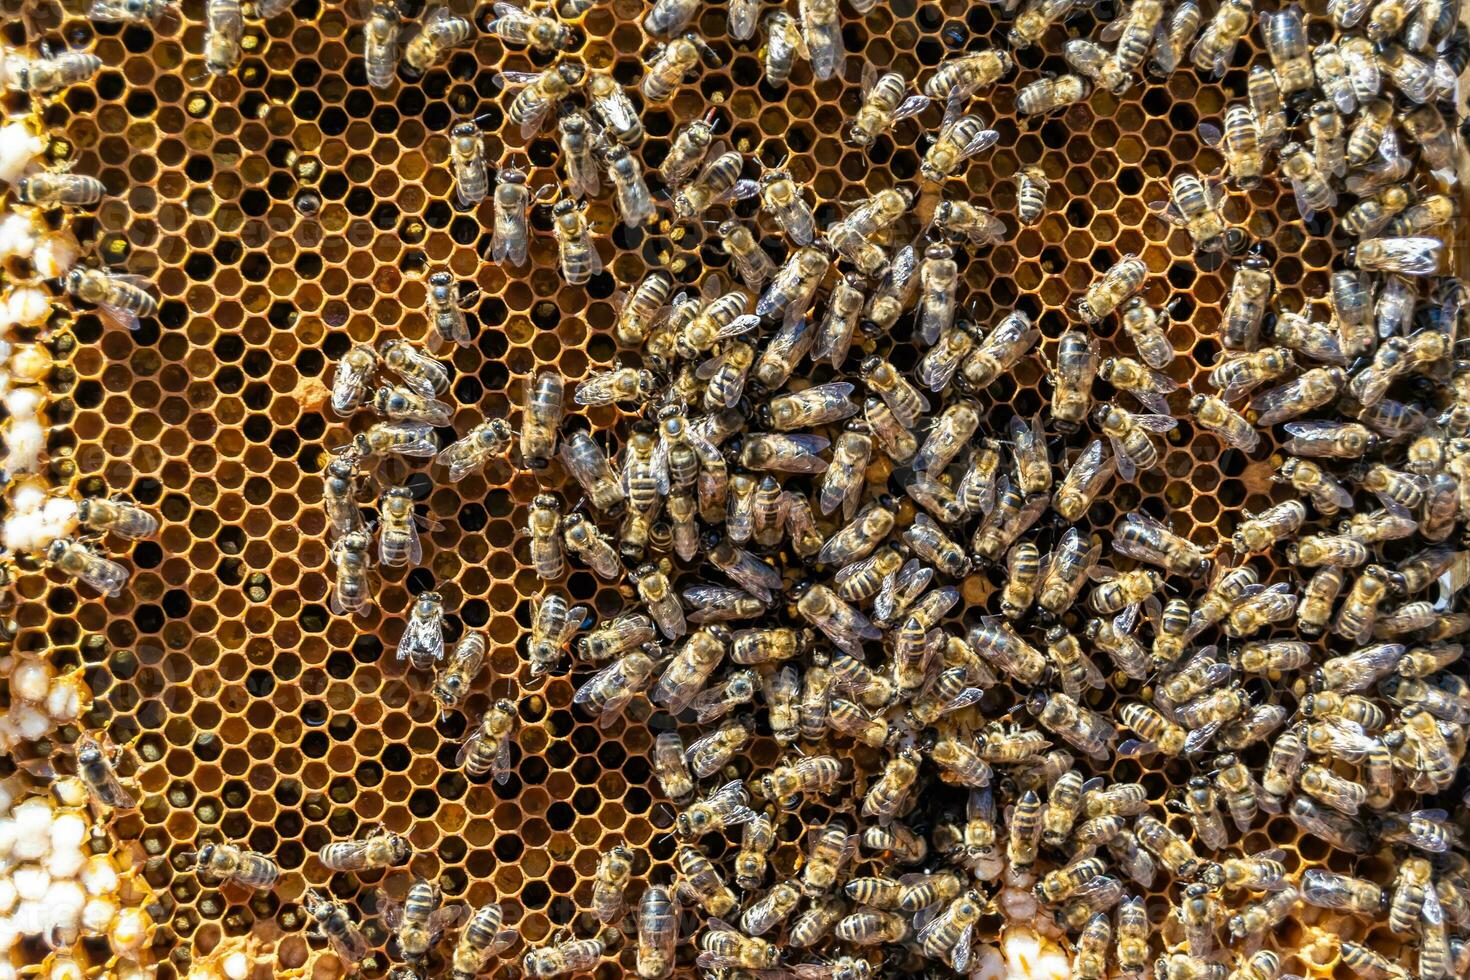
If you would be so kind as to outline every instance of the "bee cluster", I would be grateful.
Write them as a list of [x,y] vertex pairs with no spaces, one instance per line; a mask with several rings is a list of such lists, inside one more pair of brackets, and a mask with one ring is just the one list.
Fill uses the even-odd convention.
[[[1154,212],[1185,231],[1202,261],[1234,264],[1206,389],[1181,395],[1168,312],[1147,303],[1148,264],[1128,254],[1098,274],[1053,338],[1021,307],[986,328],[961,314],[960,265],[1007,237],[1006,222],[948,187],[1001,137],[985,120],[986,91],[1016,68],[1014,54],[985,48],[949,58],[913,93],[903,75],[867,70],[848,140],[865,147],[938,102],[944,116],[918,167],[918,188],[884,188],[822,220],[787,171],[744,179],[745,156],[714,141],[716,111],[685,126],[656,172],[674,222],[712,225],[739,281],[657,268],[630,286],[612,331],[631,359],[582,380],[571,397],[579,407],[624,409],[611,433],[567,429],[566,379],[540,369],[526,384],[518,441],[504,420],[486,420],[439,458],[456,482],[514,447],[512,465],[542,474],[558,460],[581,496],[536,495],[524,531],[539,580],[524,650],[532,680],[572,670],[577,704],[604,729],[638,717],[656,731],[652,767],[673,811],[673,845],[648,867],[632,919],[626,894],[642,861],[625,845],[604,852],[596,874],[591,935],[564,932],[521,955],[524,972],[547,977],[591,968],[631,938],[639,976],[665,978],[684,955],[708,973],[855,978],[941,966],[986,975],[1013,968],[1022,935],[1070,948],[1071,975],[1267,979],[1340,961],[1365,977],[1463,975],[1470,966],[1470,869],[1461,853],[1456,779],[1470,724],[1470,686],[1454,671],[1468,619],[1456,606],[1470,567],[1453,536],[1465,518],[1463,369],[1455,357],[1465,287],[1441,273],[1456,179],[1454,82],[1470,49],[1450,7],[1333,6],[1331,40],[1309,48],[1303,12],[1223,2],[1207,21],[1196,5],[1136,0],[1095,39],[1068,40],[1063,55],[1078,75],[1044,76],[1015,92],[1017,115],[1040,115],[1137,84],[1140,71],[1222,73],[1257,24],[1270,60],[1251,67],[1245,101],[1199,129],[1232,185],[1250,191],[1269,175],[1289,186],[1309,230],[1359,239],[1331,280],[1330,321],[1272,305],[1271,228],[1236,224],[1222,176],[1180,171]],[[529,139],[557,112],[567,192],[551,213],[562,278],[579,286],[603,271],[585,211],[605,169],[621,226],[656,226],[659,209],[634,155],[644,133],[629,92],[560,58],[541,74],[501,77],[523,87],[505,113]],[[1139,509],[1103,536],[1080,529],[1095,502],[1162,465],[1158,437],[1183,423],[1224,451],[1266,458],[1295,495],[1243,520],[1221,541],[1195,541]],[[448,376],[418,392],[378,391],[403,413],[360,434],[328,479],[340,613],[366,604],[367,542],[348,473],[370,455],[433,455]],[[841,45],[835,13],[816,3],[767,18],[766,79],[778,85],[802,56],[817,79],[831,78]],[[649,34],[674,37],[650,63],[639,94],[660,103],[714,51],[687,28],[695,5],[660,1],[643,21]],[[512,167],[494,192],[493,262],[525,264],[530,207],[559,193]],[[472,775],[509,779],[519,719],[514,700],[491,705],[456,759]],[[986,410],[986,390],[1038,354],[1051,368],[1051,398],[1029,417]],[[443,602],[429,590],[416,599],[397,656],[427,670],[444,661]],[[430,276],[425,315],[437,348],[475,343],[451,276]],[[479,132],[462,123],[449,157],[459,203],[472,208],[492,191]],[[384,493],[379,558],[386,565],[421,560],[408,490]],[[568,44],[556,19],[499,5],[492,33],[552,53]],[[1278,813],[1347,863],[1291,862],[1252,830]],[[596,619],[557,583],[578,566],[623,589],[631,608]],[[1261,947],[1290,917],[1350,919],[1328,951]],[[484,663],[485,639],[468,631],[433,692],[448,713]],[[1016,13],[1007,39],[1023,51],[1068,17],[1072,4],[1035,0]],[[340,365],[332,406],[343,414],[362,402],[376,355],[359,345]],[[1032,165],[1017,170],[1016,224],[1042,221],[1051,180]],[[779,264],[741,216],[754,197],[787,251]],[[1416,949],[1412,967],[1364,941],[1373,922]],[[425,883],[425,923],[467,914]],[[769,852],[805,829],[804,856],[772,873]],[[751,765],[750,747],[768,737],[787,751],[771,765]],[[755,32],[753,12],[732,4],[728,30],[737,39]],[[1099,352],[1115,319],[1137,354]],[[890,339],[908,331],[919,355],[900,369]],[[1155,769],[1177,787],[1158,800]],[[1148,907],[1162,877],[1168,907]]]
[[[800,0],[790,9],[654,0],[639,20],[648,51],[636,83],[576,56],[608,12],[585,0],[495,5],[487,20],[438,4],[413,19],[391,1],[354,13],[354,69],[376,93],[452,74],[467,48],[525,49],[535,71],[499,71],[494,101],[450,127],[439,185],[483,236],[484,281],[515,283],[548,238],[564,296],[622,294],[608,333],[619,358],[576,382],[536,343],[518,416],[466,400],[456,370],[495,345],[451,266],[422,276],[424,344],[402,335],[343,345],[325,404],[350,434],[325,453],[319,498],[332,615],[372,622],[377,578],[408,579],[415,594],[393,658],[410,694],[460,747],[434,766],[516,803],[518,760],[549,701],[644,749],[659,793],[651,835],[602,848],[583,901],[559,896],[539,937],[519,928],[514,895],[472,903],[405,831],[316,832],[315,862],[212,827],[173,857],[175,869],[267,910],[353,971],[470,979],[492,969],[549,978],[621,964],[650,980],[693,968],[709,976],[855,980],[899,974],[1269,980],[1341,966],[1369,980],[1470,976],[1470,794],[1459,772],[1470,735],[1470,687],[1461,665],[1470,506],[1470,366],[1457,358],[1468,298],[1446,245],[1459,218],[1460,94],[1470,41],[1454,0],[1332,0],[1320,11],[1241,0],[1133,0],[1111,17],[1076,0],[1008,0],[985,7],[993,37],[958,37],[916,77],[848,59],[844,27],[887,14],[875,0]],[[1200,143],[1188,166],[1151,166],[1149,233],[1163,243],[1177,226],[1199,265],[1229,282],[1217,324],[1200,305],[1156,305],[1163,269],[1143,253],[1094,258],[1085,291],[1064,306],[1028,294],[984,321],[966,288],[1008,243],[1052,224],[1065,161],[1011,152],[1018,132],[1058,129],[1144,85],[1172,97]],[[480,630],[455,619],[420,502],[455,497],[483,472],[512,473],[536,595],[515,624],[499,609]],[[841,137],[878,163],[858,200],[830,201],[788,161],[752,156],[730,105],[706,106],[705,75],[735,61],[759,62],[759,94],[779,112],[782,86],[807,79],[842,102]],[[1139,490],[1179,446],[1276,487],[1270,507],[1206,531]],[[80,501],[43,552],[51,569],[115,600],[127,594],[129,569],[65,534],[77,526],[132,542],[159,536],[159,517],[117,496]],[[76,723],[76,772],[98,812],[153,819],[108,741]],[[203,76],[249,75],[247,17],[265,26],[285,4],[204,3]],[[138,278],[70,265],[62,286],[116,328],[155,316],[160,304]],[[38,98],[89,82],[105,67],[95,53],[0,58],[0,86]],[[1288,240],[1342,251],[1320,297],[1295,309],[1276,292]],[[12,183],[17,201],[41,209],[92,207],[106,192],[98,178],[43,170]],[[93,22],[162,30],[182,13],[165,0],[96,0]],[[1014,186],[984,204],[974,164],[1007,153]],[[1250,202],[1288,189],[1302,222],[1276,228]],[[1230,71],[1240,102],[1188,105],[1187,94]],[[1038,394],[995,397],[1040,364],[1049,378]],[[603,260],[608,245],[642,251],[646,274]],[[74,692],[57,717],[91,719],[90,698]],[[245,971],[236,934],[211,955]],[[22,737],[48,719],[30,708],[11,725]],[[674,130],[645,125],[655,107],[674,108]],[[1305,843],[1293,853],[1274,845],[1286,826]],[[621,609],[594,599],[599,583],[622,594]],[[1266,58],[1240,66],[1257,33]],[[1209,341],[1176,350],[1181,329]]]

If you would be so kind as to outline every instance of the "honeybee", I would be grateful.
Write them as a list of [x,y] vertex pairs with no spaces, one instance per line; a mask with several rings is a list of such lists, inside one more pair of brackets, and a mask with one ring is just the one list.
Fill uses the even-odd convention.
[[1186,0],[1175,7],[1166,24],[1162,26],[1154,42],[1154,51],[1150,69],[1158,75],[1169,76],[1183,63],[1187,52],[1186,47],[1197,35],[1202,18],[1200,7],[1191,0]]
[[772,770],[760,778],[761,793],[768,799],[788,809],[799,803],[803,796],[810,796],[830,792],[835,786],[841,774],[841,764],[834,756],[800,756],[789,762],[781,762]]
[[558,668],[562,658],[562,652],[582,625],[588,613],[587,606],[569,606],[565,597],[554,592],[532,598],[532,619],[531,632],[527,639],[527,654],[531,662],[533,676],[539,676]]
[[1119,970],[1129,977],[1139,977],[1143,972],[1147,962],[1147,941],[1150,929],[1143,900],[1137,897],[1128,897],[1117,908],[1117,919],[1115,956]]
[[557,242],[561,272],[569,285],[582,285],[603,271],[603,264],[591,235],[591,228],[585,217],[586,202],[568,199],[558,202],[553,208],[553,234]]
[[716,623],[704,627],[689,636],[661,675],[650,697],[655,703],[666,707],[671,714],[678,714],[693,700],[725,655],[730,636],[726,628]]
[[700,35],[690,32],[657,46],[645,63],[645,75],[639,87],[646,101],[652,103],[668,101],[685,78],[703,61],[711,67],[719,67],[722,62]]
[[1170,202],[1166,207],[1161,203],[1154,210],[1171,223],[1186,229],[1196,249],[1205,252],[1217,252],[1225,250],[1228,244],[1228,227],[1222,209],[1225,196],[1223,185],[1217,178],[1201,180],[1197,175],[1185,172],[1175,176],[1170,189]]
[[340,360],[334,378],[330,403],[333,411],[340,417],[350,417],[362,404],[368,393],[371,378],[379,363],[378,355],[371,346],[364,344],[354,344]]
[[768,15],[766,21],[767,32],[763,58],[766,80],[773,86],[785,85],[798,56],[810,59],[810,54],[802,31],[796,19],[784,10],[775,10]]
[[370,563],[371,538],[366,531],[358,529],[347,532],[333,545],[330,555],[336,567],[333,592],[328,607],[338,615],[362,611],[370,601],[370,588],[368,580],[368,570]]
[[769,814],[753,815],[745,824],[742,831],[742,846],[735,859],[736,882],[743,890],[751,891],[759,887],[764,877],[769,852],[774,844],[774,825]]
[[1444,241],[1431,237],[1388,237],[1366,240],[1349,249],[1345,257],[1360,270],[1371,272],[1387,272],[1413,276],[1434,276],[1441,267]]
[[[868,907],[864,907],[845,917],[836,924],[834,932],[838,939],[857,946],[876,945],[903,941],[909,934],[909,925],[903,916],[877,907]],[[891,882],[895,893],[899,887],[896,882]]]
[[908,82],[898,72],[887,72],[879,76],[875,67],[865,61],[862,71],[863,102],[848,129],[847,142],[860,147],[869,146],[896,122],[920,114],[932,100],[926,95],[907,95]]
[[1076,75],[1064,74],[1059,76],[1044,77],[1023,87],[1016,95],[1016,109],[1020,115],[1043,115],[1085,101],[1091,93],[1091,87],[1086,80]]
[[1156,856],[1172,874],[1179,878],[1192,879],[1199,875],[1206,884],[1215,884],[1219,879],[1219,866],[1202,863],[1187,840],[1149,813],[1139,816],[1134,826],[1140,843]]
[[1219,152],[1231,177],[1240,188],[1248,190],[1259,185],[1264,169],[1264,146],[1256,120],[1250,107],[1240,102],[1227,107],[1222,122],[1223,129],[1208,123],[1200,123],[1198,129],[1202,142]]
[[1135,414],[1106,403],[1097,406],[1093,414],[1093,420],[1112,443],[1118,474],[1123,480],[1132,481],[1139,469],[1152,469],[1161,461],[1161,455],[1147,432],[1167,432],[1177,427],[1177,420],[1167,415]]
[[1346,910],[1352,913],[1377,916],[1383,909],[1386,901],[1383,891],[1376,885],[1366,880],[1317,868],[1305,870],[1301,882],[1301,898],[1308,904],[1324,908]]
[[450,710],[458,706],[467,694],[469,687],[483,666],[486,653],[486,642],[483,634],[476,632],[467,632],[456,646],[448,665],[437,677],[432,693],[441,708],[441,717],[447,718]]
[[453,980],[472,980],[484,970],[490,959],[503,953],[518,938],[515,930],[503,928],[503,910],[498,903],[487,903],[474,911],[467,922],[452,955],[451,968]]
[[655,215],[653,201],[638,161],[624,144],[613,144],[603,150],[603,159],[607,169],[608,178],[616,193],[616,201],[624,224],[631,228],[646,224],[652,221]]
[[777,271],[774,263],[748,228],[732,218],[724,221],[718,226],[719,246],[730,256],[738,274],[745,285],[755,290],[761,290]]
[[[490,256],[493,262],[521,266],[527,263],[529,238],[528,213],[533,204],[546,202],[557,193],[553,184],[541,185],[533,194],[528,187],[526,173],[513,165],[500,169],[498,183],[493,194],[494,230],[491,243]],[[553,231],[562,227],[558,222]]]
[[1057,904],[1072,896],[1076,892],[1106,870],[1107,864],[1102,857],[1090,856],[1075,860],[1062,867],[1047,873],[1040,878],[1033,889],[1037,900],[1045,904]]
[[1237,46],[1249,31],[1252,11],[1252,0],[1226,0],[1216,10],[1211,20],[1191,50],[1190,57],[1196,68],[1205,73],[1218,77],[1223,74],[1233,59]]
[[619,844],[602,853],[599,858],[593,885],[592,902],[594,911],[599,921],[606,924],[615,923],[623,917],[627,907],[625,893],[633,872],[634,853],[627,847]]
[[1094,758],[1106,758],[1116,737],[1116,730],[1105,718],[1059,691],[1047,692],[1037,691],[1028,699],[1026,706],[1041,725],[1066,741],[1081,752]]
[[158,310],[158,301],[146,290],[150,283],[142,276],[88,268],[78,266],[65,273],[61,281],[67,293],[76,298],[96,306],[98,314],[106,323],[131,330],[138,330],[140,318],[154,316]]
[[964,972],[970,960],[972,928],[986,910],[978,892],[971,890],[957,897],[914,937],[926,957],[948,963],[955,971]]
[[1391,843],[1400,843],[1430,854],[1443,854],[1458,843],[1458,832],[1452,827],[1445,824],[1446,811],[1435,809],[1414,811],[1402,814],[1386,813],[1379,817],[1378,832],[1382,840]]
[[[604,668],[581,686],[574,695],[573,702],[587,706],[588,710],[598,715],[600,728],[607,728],[614,722],[634,696],[646,688],[657,665],[655,659],[642,649],[629,652]],[[649,644],[648,648],[657,653],[657,648]]]
[[609,930],[592,939],[572,940],[565,928],[554,933],[549,944],[528,950],[522,959],[522,968],[529,977],[547,978],[591,970],[603,957],[609,949],[609,944],[616,932]]
[[1370,564],[1364,568],[1345,599],[1332,628],[1334,633],[1359,643],[1364,642],[1370,637],[1379,606],[1391,594],[1402,594],[1403,577],[1377,564]]
[[934,73],[923,83],[923,93],[933,100],[945,102],[952,106],[959,106],[980,90],[993,85],[1012,70],[1015,62],[1008,52],[1001,49],[986,49],[957,55],[941,62]]
[[695,847],[686,844],[680,846],[675,856],[681,877],[674,891],[674,897],[682,900],[693,899],[711,916],[726,916],[738,906],[738,900],[734,893],[727,887],[715,866]]
[[818,897],[837,886],[843,868],[856,852],[859,838],[850,832],[846,824],[840,820],[834,820],[826,825],[812,830],[807,861],[802,870],[802,890],[809,896]]
[[401,26],[400,13],[394,3],[375,3],[364,27],[364,64],[366,77],[369,85],[375,88],[388,88],[392,83],[397,66]]
[[831,259],[822,248],[814,246],[807,246],[796,250],[776,274],[770,285],[757,303],[755,314],[764,318],[784,311],[783,322],[788,325],[796,322],[804,315],[822,279],[831,263]]
[[1133,78],[1104,46],[1085,38],[1074,38],[1065,42],[1063,48],[1064,58],[1069,66],[1102,88],[1119,95],[1132,84]]
[[1187,735],[1186,731],[1149,705],[1132,701],[1121,704],[1118,713],[1119,720],[1141,736],[1141,740],[1125,740],[1118,748],[1119,755],[1129,757],[1156,752],[1170,756],[1176,756],[1183,750]]
[[1016,310],[1006,316],[968,355],[961,367],[962,382],[969,390],[978,391],[987,387],[1015,365],[1040,339],[1041,332],[1023,311]]
[[1132,254],[1124,256],[1090,286],[1084,296],[1076,305],[1077,313],[1086,323],[1095,325],[1141,289],[1148,274],[1147,268],[1141,260]]
[[94,803],[115,809],[133,809],[138,805],[134,794],[127,788],[130,784],[136,789],[133,779],[124,779],[116,773],[116,764],[126,755],[132,754],[131,748],[114,746],[105,734],[98,738],[84,732],[78,738],[76,745],[76,761],[77,775],[85,786],[89,797]]
[[940,185],[959,171],[970,158],[994,145],[999,140],[999,133],[987,127],[977,115],[962,115],[942,126],[938,134],[924,156],[920,169],[923,179]]
[[507,119],[518,127],[523,139],[529,139],[538,131],[549,116],[573,91],[582,87],[588,76],[587,67],[576,61],[557,61],[546,69],[535,73],[513,72],[500,72],[495,79],[501,87],[522,86],[506,111]]
[[716,729],[690,744],[686,757],[691,771],[698,779],[712,775],[721,769],[748,741],[751,733],[746,724],[739,720],[729,720]]
[[781,589],[782,583],[780,573],[748,552],[731,544],[723,540],[708,552],[709,561],[767,607],[774,603],[774,590]]
[[425,17],[420,31],[404,48],[403,59],[406,75],[417,77],[425,73],[451,49],[467,44],[475,35],[475,27],[467,20],[458,16],[447,5],[433,8]]
[[354,966],[367,957],[369,950],[367,941],[359,927],[353,922],[345,906],[333,901],[314,889],[307,889],[303,896],[302,906],[315,922],[317,934],[328,939],[334,952],[345,965]]
[[[562,448],[561,459],[565,468],[585,490],[593,507],[605,513],[616,514],[624,508],[626,493],[611,464],[601,448],[588,433],[579,431],[573,434]],[[573,524],[581,515],[570,514],[563,523],[568,546],[572,546]],[[609,570],[604,577],[613,577],[617,571]],[[595,526],[591,526],[589,531],[596,531]],[[578,536],[585,538],[588,531]]]
[[628,437],[628,444],[623,451],[622,491],[630,511],[652,517],[659,510],[659,503],[669,490],[669,467],[666,459],[659,452],[659,440],[651,427],[639,422]]
[[129,578],[129,573],[124,566],[96,554],[85,545],[70,538],[60,538],[48,545],[45,554],[48,564],[66,575],[79,580],[100,593],[113,597],[120,596]]
[[[595,138],[599,131],[586,114],[576,110],[562,112],[558,124],[563,159],[567,168],[567,186],[569,194],[574,198],[596,196],[600,187],[600,180],[594,156]],[[506,193],[505,210],[515,224],[508,226],[508,235],[518,240],[526,239],[523,217],[529,204],[523,193],[513,189]],[[509,169],[500,171],[503,182],[515,174],[523,179],[514,182],[524,186],[524,175],[520,170]],[[652,273],[645,281],[659,277],[660,273]],[[523,264],[524,258],[513,264]],[[501,196],[497,193],[497,206]]]
[[319,853],[319,859],[324,867],[334,871],[359,871],[403,865],[413,854],[412,844],[405,838],[380,826],[361,840],[333,842],[323,846]]
[[1065,20],[1076,5],[1076,0],[1027,0],[1008,33],[1007,38],[1011,45],[1018,49],[1025,49],[1039,42],[1051,26]]
[[456,765],[462,765],[469,776],[479,776],[492,772],[495,782],[502,785],[509,781],[511,769],[511,744],[519,725],[519,718],[515,704],[507,699],[499,699],[487,710],[476,729],[464,743],[456,757]]
[[262,891],[271,889],[280,876],[280,868],[265,855],[229,844],[219,843],[207,843],[196,852],[183,852],[180,856],[183,861],[193,864],[196,873],[221,881],[229,881],[254,890]]
[[832,671],[826,668],[826,656],[818,654],[804,676],[798,677],[796,670],[786,666],[765,678],[761,684],[761,691],[766,697],[766,714],[772,733],[779,745],[788,745],[802,735],[815,738],[825,732],[830,706],[828,700],[832,687]]

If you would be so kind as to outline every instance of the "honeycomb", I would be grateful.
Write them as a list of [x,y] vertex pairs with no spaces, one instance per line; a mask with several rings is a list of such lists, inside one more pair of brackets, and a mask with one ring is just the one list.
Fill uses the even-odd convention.
[[[134,850],[163,905],[155,943],[159,977],[183,976],[192,960],[246,936],[268,948],[279,973],[307,962],[301,894],[315,886],[346,902],[381,948],[380,889],[400,900],[408,883],[403,873],[329,874],[314,857],[321,845],[384,825],[415,844],[412,873],[439,880],[448,899],[501,902],[527,946],[576,921],[586,936],[592,877],[601,851],[625,841],[640,855],[637,878],[666,879],[672,862],[671,813],[650,770],[650,707],[642,700],[605,732],[570,704],[579,677],[532,678],[521,651],[539,581],[520,530],[535,493],[580,497],[558,467],[532,474],[500,460],[454,487],[433,482],[428,465],[385,464],[384,483],[410,485],[440,527],[427,534],[423,567],[384,570],[372,610],[356,619],[329,614],[330,567],[320,477],[330,451],[371,422],[364,412],[347,425],[325,405],[335,362],[353,343],[426,336],[426,275],[445,268],[465,285],[477,340],[453,353],[454,431],[513,413],[531,376],[552,366],[573,385],[617,359],[637,359],[611,339],[616,294],[658,267],[691,286],[729,262],[710,234],[626,230],[605,195],[588,210],[607,269],[584,288],[564,286],[545,208],[533,211],[530,269],[510,272],[488,262],[492,202],[459,209],[447,164],[449,128],[480,115],[491,161],[528,161],[531,187],[558,179],[554,131],[526,141],[505,120],[497,72],[538,70],[550,61],[482,35],[425,74],[380,92],[367,87],[361,53],[364,9],[303,0],[269,22],[247,21],[246,55],[235,73],[206,81],[201,56],[204,2],[189,0],[156,30],[89,23],[86,0],[60,0],[26,14],[50,38],[98,53],[106,66],[92,86],[75,86],[42,108],[44,123],[76,171],[100,176],[112,194],[77,230],[113,263],[156,283],[160,314],[130,334],[80,312],[49,451],[80,495],[122,490],[163,518],[162,535],[129,548],[130,588],[106,602],[33,569],[18,577],[18,649],[50,650],[59,667],[83,664],[96,701],[85,721],[121,743],[137,738],[143,805],[110,826]],[[1041,383],[1074,301],[1098,273],[1132,252],[1149,266],[1148,301],[1171,306],[1172,378],[1197,390],[1221,351],[1216,337],[1231,270],[1197,257],[1187,234],[1150,215],[1176,172],[1220,166],[1195,129],[1244,97],[1247,66],[1266,57],[1253,30],[1218,83],[1185,70],[1032,122],[1015,115],[1016,91],[1045,71],[1063,72],[1060,38],[1090,36],[1117,12],[1104,0],[1016,57],[1020,68],[985,97],[1000,143],[966,170],[962,189],[1008,222],[1004,243],[962,251],[961,305],[981,324],[1019,307],[1040,323],[1043,346],[980,396],[998,417],[1035,414],[1047,399]],[[643,162],[656,167],[679,126],[719,104],[728,142],[810,187],[823,226],[844,202],[917,177],[920,126],[906,121],[864,154],[840,133],[860,101],[857,61],[918,77],[959,47],[1005,46],[1006,21],[990,6],[891,0],[861,18],[844,11],[842,34],[852,64],[842,79],[814,82],[804,61],[783,89],[764,84],[756,41],[731,42],[719,7],[703,8],[696,25],[725,61],[644,114]],[[1185,419],[1168,438],[1162,465],[1099,499],[1084,526],[1102,530],[1133,509],[1163,515],[1207,550],[1241,518],[1289,495],[1269,482],[1277,447],[1223,455]],[[1238,223],[1272,239],[1279,307],[1328,316],[1325,294],[1341,253],[1321,227],[1305,228],[1288,188],[1271,181],[1229,199]],[[440,720],[425,680],[392,657],[414,595],[432,587],[444,595],[450,643],[469,628],[488,632],[491,664],[462,710]],[[581,17],[576,57],[633,87],[642,75],[642,3],[611,0]],[[468,726],[493,699],[520,691],[522,727],[510,782],[469,782],[453,763]],[[227,840],[269,855],[285,873],[274,891],[254,895],[199,880],[179,857],[203,840]],[[1290,866],[1342,860],[1280,815],[1254,827],[1246,847],[1287,847]],[[1034,163],[1053,180],[1046,217],[1035,227],[1015,227],[1015,172]],[[628,597],[575,564],[560,587],[604,618],[619,613]],[[796,868],[809,828],[833,813],[813,803],[782,828],[773,863],[779,873]],[[1157,810],[1187,772],[1118,761],[1111,775],[1145,783]],[[968,614],[996,608],[999,571],[962,583]],[[581,410],[566,426],[610,431],[624,420],[616,408]],[[770,768],[780,751],[762,737],[736,765],[741,774]],[[1300,945],[1318,914],[1307,908],[1276,939],[1283,948]],[[906,371],[920,352],[884,338],[888,358]],[[1000,686],[984,702],[987,715],[1007,710],[1015,697]],[[747,201],[734,208],[773,237],[777,229]],[[10,44],[34,39],[15,15],[5,25]],[[1164,877],[1150,901],[1157,922],[1167,905]],[[1285,968],[1330,973],[1334,963],[1286,962]],[[1107,357],[1117,323],[1095,327]],[[366,972],[380,976],[390,963],[380,949]]]

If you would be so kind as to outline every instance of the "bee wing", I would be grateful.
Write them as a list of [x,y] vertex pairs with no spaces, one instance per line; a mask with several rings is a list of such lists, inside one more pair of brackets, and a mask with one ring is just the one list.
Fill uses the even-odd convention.
[[578,605],[569,609],[566,614],[566,619],[561,629],[558,639],[559,645],[565,645],[582,627],[588,616],[588,606]]
[[730,699],[722,685],[699,692],[687,706],[695,711],[697,722],[702,723],[719,719],[728,713],[734,702]]
[[760,317],[752,314],[743,314],[735,318],[728,324],[720,329],[716,335],[717,339],[725,339],[747,333],[752,330],[757,329],[760,325]]
[[369,948],[363,934],[354,926],[350,926],[346,931],[329,933],[328,937],[333,948],[340,959],[349,964],[356,964],[367,957]]
[[97,312],[100,318],[112,326],[133,331],[139,330],[140,324],[139,319],[134,313],[114,304],[103,301],[97,304]]
[[409,564],[416,566],[422,563],[422,541],[416,524],[412,519],[407,526],[408,543],[407,554]]
[[829,447],[830,442],[826,437],[804,434],[780,434],[777,444],[780,448],[780,455],[786,458],[781,467],[784,472],[805,473],[825,472],[829,464],[818,455]]
[[[1090,655],[1083,653],[1081,661],[1083,682],[1086,688],[1100,690],[1106,688],[1106,679]],[[1075,696],[1073,700],[1081,700]]]
[[1177,427],[1178,420],[1166,414],[1134,414],[1132,418],[1133,422],[1146,431],[1157,433],[1167,432]]
[[574,399],[578,405],[606,405],[612,402],[616,393],[615,382],[618,376],[618,369],[612,369],[597,373],[581,382],[575,392]]
[[119,597],[127,583],[129,574],[123,566],[108,559],[92,554],[90,560],[86,562],[78,574],[79,579],[100,593],[113,597]]
[[544,100],[528,107],[526,117],[520,127],[520,133],[523,139],[530,140],[541,128],[550,114],[553,106],[552,100]]
[[715,196],[713,203],[720,205],[728,205],[740,200],[744,200],[756,196],[759,192],[759,184],[755,180],[741,179]]
[[930,104],[932,100],[927,95],[915,94],[907,97],[894,112],[893,121],[897,121],[915,116],[923,112]]
[[1147,205],[1148,209],[1156,216],[1175,226],[1183,226],[1188,223],[1173,200],[1167,201],[1150,201]]
[[119,809],[131,809],[137,807],[136,799],[122,784],[114,771],[109,767],[103,780],[98,784],[91,787],[99,801],[111,807]]
[[960,155],[960,160],[966,160],[996,144],[1000,137],[999,131],[988,129],[983,130],[962,149]]
[[1119,439],[1110,435],[1108,437],[1112,445],[1114,459],[1117,465],[1117,474],[1125,482],[1131,482],[1136,475],[1137,470],[1134,461],[1127,453]]
[[1136,739],[1128,739],[1119,744],[1116,754],[1121,758],[1136,758],[1157,752],[1159,748],[1155,742]]
[[527,85],[536,81],[541,77],[541,73],[531,72],[500,72],[494,76],[493,82],[503,89]]
[[631,103],[619,88],[613,96],[599,100],[596,107],[603,113],[610,128],[626,131],[635,129],[639,126],[638,114]]
[[464,902],[455,902],[444,906],[438,909],[430,916],[430,932],[434,935],[440,934],[445,930],[456,927],[468,917],[470,907]]
[[511,770],[512,757],[511,750],[511,738],[504,738],[499,746],[492,768],[494,781],[498,784],[503,785],[509,781]]
[[964,973],[969,962],[971,951],[971,940],[973,933],[973,924],[964,928],[954,946],[951,958],[954,969],[959,972]]
[[455,766],[461,766],[478,745],[484,740],[485,734],[484,728],[477,726],[460,748],[455,759]]
[[1250,408],[1258,414],[1257,423],[1263,425],[1271,425],[1283,418],[1283,412],[1290,413],[1291,403],[1299,395],[1300,385],[1293,381],[1262,393],[1251,400]]
[[583,161],[568,158],[568,188],[571,195],[577,198],[590,198],[596,196],[600,189],[600,176],[598,170],[594,167],[586,165]]
[[706,382],[714,376],[732,355],[733,348],[729,348],[703,362],[695,369],[695,377]]
[[614,723],[634,697],[635,692],[630,689],[616,692],[607,699],[598,721],[599,728],[605,729],[610,727]]
[[935,934],[939,926],[947,921],[948,916],[944,914],[937,914],[923,925],[915,936],[914,941],[921,946],[928,942]]
[[1199,728],[1191,730],[1187,736],[1182,750],[1185,755],[1191,755],[1203,750],[1223,725],[1224,721],[1217,720],[1206,722]]
[[1336,423],[1321,421],[1307,421],[1303,422],[1290,422],[1283,425],[1286,432],[1292,436],[1309,442],[1329,437],[1337,428]]

